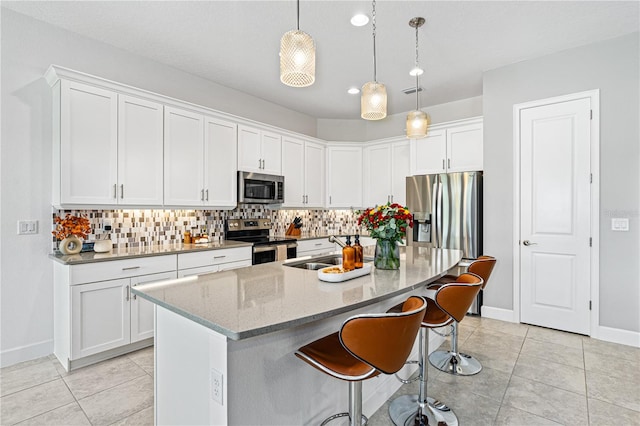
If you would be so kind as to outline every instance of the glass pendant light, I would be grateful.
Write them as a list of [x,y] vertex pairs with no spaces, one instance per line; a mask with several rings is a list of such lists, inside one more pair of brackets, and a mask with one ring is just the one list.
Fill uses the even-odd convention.
[[[421,17],[416,17],[409,21],[409,25],[416,30],[416,47],[415,66],[409,74],[416,77],[416,110],[409,112],[406,121],[406,132],[407,138],[416,139],[426,137],[428,125],[428,115],[419,109],[419,75],[422,74],[422,70],[419,66],[418,55],[418,28],[424,24],[425,19]],[[417,70],[421,70],[418,73]]]
[[361,103],[361,117],[366,120],[379,120],[385,118],[387,115],[387,94],[385,85],[377,82],[376,67],[376,45],[375,41],[376,33],[376,23],[375,0],[373,0],[372,26],[373,28],[373,49],[374,71],[374,77],[373,81],[364,84],[362,88]]
[[299,0],[297,0],[297,29],[289,31],[283,35],[281,39],[280,56],[280,81],[286,85],[294,87],[304,87],[312,85],[315,80],[315,44],[313,38],[308,34],[299,30]]

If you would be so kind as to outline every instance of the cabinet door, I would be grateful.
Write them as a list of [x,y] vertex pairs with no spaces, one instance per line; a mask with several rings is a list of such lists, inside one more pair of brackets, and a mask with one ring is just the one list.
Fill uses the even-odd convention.
[[305,186],[306,203],[305,207],[324,207],[324,201],[325,165],[325,147],[321,145],[307,142],[305,144],[305,156],[304,160],[305,176],[304,182]]
[[342,208],[363,207],[362,190],[363,186],[362,167],[362,148],[358,147],[328,147],[327,152],[328,163],[327,172],[327,208]]
[[204,135],[204,154],[205,158],[204,169],[204,178],[205,198],[204,202],[205,206],[235,207],[237,203],[237,125],[233,123],[206,117]]
[[76,359],[128,344],[130,340],[130,327],[129,292],[130,278],[112,280],[72,286],[71,291],[71,360]]
[[408,140],[398,142],[394,142],[391,146],[391,159],[392,163],[391,168],[391,186],[392,202],[394,202],[405,206],[406,202],[406,178],[409,174],[410,145]]
[[[130,342],[133,343],[154,336],[154,304],[133,294],[131,296],[130,314],[131,318],[130,327]],[[177,275],[175,271],[136,277],[131,278],[130,286],[134,287],[138,285],[164,280],[175,279]]]
[[483,170],[483,127],[482,123],[476,123],[447,129],[448,172],[476,171]]
[[364,204],[369,207],[386,204],[391,201],[391,149],[388,144],[371,146],[364,149]]
[[269,132],[262,132],[261,136],[262,142],[262,157],[263,161],[262,166],[262,172],[266,174],[278,175],[282,175],[282,157],[281,148],[282,140],[281,135]]
[[163,202],[163,105],[123,95],[118,95],[118,203],[127,205],[152,206],[161,206]]
[[262,173],[261,138],[260,131],[254,128],[243,126],[238,126],[238,170]]
[[117,97],[116,93],[74,82],[61,80],[60,115],[60,204],[80,204],[103,205],[116,204],[117,166]]
[[304,142],[296,139],[288,138],[283,138],[282,145],[282,173],[285,179],[285,194],[283,207],[305,207],[305,194],[304,190],[305,184],[304,172],[305,162],[305,149]]
[[446,134],[445,130],[430,130],[426,138],[410,140],[411,157],[411,165],[410,169],[411,175],[433,174],[446,172]]
[[165,172],[164,185],[164,204],[182,206],[202,206],[204,198],[203,177],[203,116],[191,112],[169,107],[165,107],[164,168]]

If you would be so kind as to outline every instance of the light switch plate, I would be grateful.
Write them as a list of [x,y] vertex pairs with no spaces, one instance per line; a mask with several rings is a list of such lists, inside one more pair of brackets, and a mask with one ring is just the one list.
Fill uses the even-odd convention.
[[627,218],[612,218],[611,221],[611,229],[614,231],[629,231],[629,219]]
[[22,221],[18,221],[18,235],[28,235],[37,234],[38,232],[38,221],[36,220],[26,220]]

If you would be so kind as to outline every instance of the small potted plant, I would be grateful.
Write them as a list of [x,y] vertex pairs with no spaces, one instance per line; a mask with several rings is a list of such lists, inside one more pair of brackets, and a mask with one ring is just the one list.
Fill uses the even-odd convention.
[[80,216],[74,216],[70,214],[66,214],[65,218],[56,217],[54,220],[56,227],[52,234],[60,241],[59,248],[60,252],[67,255],[80,253],[82,247],[82,242],[80,238],[85,239],[91,230],[89,220]]

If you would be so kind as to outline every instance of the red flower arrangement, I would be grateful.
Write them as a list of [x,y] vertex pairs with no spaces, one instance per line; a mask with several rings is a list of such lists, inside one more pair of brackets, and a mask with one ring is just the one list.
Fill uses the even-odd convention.
[[54,220],[56,224],[56,229],[52,233],[58,240],[62,240],[72,235],[85,239],[91,230],[89,220],[83,217],[73,216],[69,214],[66,214],[65,218],[56,217]]
[[371,237],[378,239],[384,239],[396,242],[402,241],[406,236],[407,227],[413,227],[413,217],[408,208],[395,203],[387,203],[387,204],[356,212],[361,215],[358,218],[358,226],[364,225],[369,232]]

